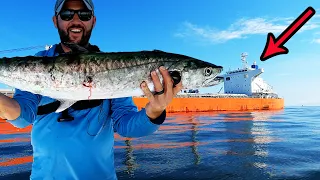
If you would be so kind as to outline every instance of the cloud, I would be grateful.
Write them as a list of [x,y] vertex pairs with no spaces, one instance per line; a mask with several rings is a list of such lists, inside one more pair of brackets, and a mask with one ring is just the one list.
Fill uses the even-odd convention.
[[[265,35],[270,32],[274,33],[275,35],[279,34],[285,30],[295,19],[291,17],[281,18],[274,18],[270,19],[257,17],[259,18],[243,18],[238,20],[234,23],[230,25],[227,29],[218,29],[213,27],[205,26],[200,26],[190,22],[186,22],[182,24],[181,30],[175,34],[176,37],[183,38],[194,38],[197,40],[213,43],[223,43],[231,40],[238,39],[243,39],[253,35]],[[299,33],[317,28],[320,26],[320,22],[313,21],[309,20],[298,32]],[[319,19],[320,16],[314,16],[313,20]]]
[[312,43],[320,44],[320,38],[316,38],[312,40]]

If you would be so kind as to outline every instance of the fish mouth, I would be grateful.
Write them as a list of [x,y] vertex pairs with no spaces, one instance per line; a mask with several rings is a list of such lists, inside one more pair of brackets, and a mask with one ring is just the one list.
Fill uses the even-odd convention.
[[208,79],[203,83],[203,87],[208,87],[217,85],[221,83],[221,79],[220,81],[219,78],[215,77],[217,78],[212,78]]
[[207,79],[203,82],[203,86],[206,87],[214,86],[220,84],[222,81],[223,83],[223,77],[217,75],[222,71],[217,70],[214,75],[215,76],[210,77],[212,78]]

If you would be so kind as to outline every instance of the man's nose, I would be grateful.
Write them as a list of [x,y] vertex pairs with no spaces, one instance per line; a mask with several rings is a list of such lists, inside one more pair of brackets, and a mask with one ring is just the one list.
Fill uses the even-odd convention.
[[73,18],[72,21],[81,21],[77,13],[75,13]]

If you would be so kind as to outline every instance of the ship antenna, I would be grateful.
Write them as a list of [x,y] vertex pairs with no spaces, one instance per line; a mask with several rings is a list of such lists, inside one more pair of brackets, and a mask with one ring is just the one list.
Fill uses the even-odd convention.
[[242,53],[241,56],[241,58],[244,70],[245,69],[247,69],[247,64],[246,57],[249,55],[246,53]]

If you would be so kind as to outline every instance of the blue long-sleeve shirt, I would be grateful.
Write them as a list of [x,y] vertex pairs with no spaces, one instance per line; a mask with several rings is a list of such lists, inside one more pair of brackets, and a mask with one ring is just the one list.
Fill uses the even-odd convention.
[[[115,130],[119,135],[126,137],[140,137],[149,135],[156,131],[165,119],[165,111],[156,121],[151,121],[146,114],[145,109],[139,111],[133,102],[131,97],[114,99],[109,99],[103,100],[103,103],[96,107],[82,110],[77,110],[69,109],[69,115],[74,117],[74,121],[58,122],[58,118],[61,117],[61,113],[53,113],[42,115],[37,115],[37,110],[38,106],[47,104],[56,100],[50,98],[17,89],[13,97],[19,104],[21,108],[21,114],[17,119],[6,121],[17,127],[22,128],[32,124],[31,141],[33,149],[33,157],[32,172],[30,178],[36,180],[41,179],[80,179],[96,179],[113,180],[117,179],[114,164],[114,151],[113,147],[114,143],[114,134]],[[41,51],[36,55],[45,55],[49,56],[58,55],[54,52],[55,46],[47,51]]]

